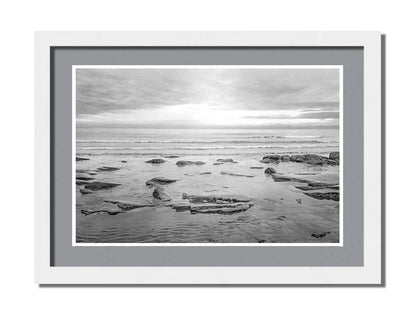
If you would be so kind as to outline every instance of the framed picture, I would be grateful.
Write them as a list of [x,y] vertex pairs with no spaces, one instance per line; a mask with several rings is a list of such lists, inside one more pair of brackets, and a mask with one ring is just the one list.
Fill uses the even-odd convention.
[[381,108],[381,35],[376,32],[37,32],[36,40],[36,282],[42,284],[193,284],[220,285],[245,284],[278,285],[382,285]]

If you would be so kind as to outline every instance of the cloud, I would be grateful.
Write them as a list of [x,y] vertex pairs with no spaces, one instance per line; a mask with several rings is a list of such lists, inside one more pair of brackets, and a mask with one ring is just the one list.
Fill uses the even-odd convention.
[[338,69],[264,69],[242,68],[238,69],[222,68],[151,68],[111,69],[107,68],[95,69],[77,69],[76,75],[76,102],[77,116],[87,115],[94,116],[109,112],[128,112],[134,110],[148,110],[179,105],[202,105],[211,107],[218,110],[231,110],[240,109],[257,111],[266,110],[299,109],[332,109],[337,108],[339,99]]
[[193,86],[186,81],[191,78],[189,73],[166,71],[155,69],[77,69],[76,91],[77,97],[77,114],[87,114],[91,115],[98,114],[108,111],[127,110],[147,108],[152,108],[190,101],[198,90],[193,90]]
[[279,115],[262,115],[250,116],[246,116],[243,118],[254,119],[339,119],[339,112],[335,111],[321,111],[323,112],[315,111],[302,111],[297,114],[293,115],[289,114],[285,115],[284,113]]

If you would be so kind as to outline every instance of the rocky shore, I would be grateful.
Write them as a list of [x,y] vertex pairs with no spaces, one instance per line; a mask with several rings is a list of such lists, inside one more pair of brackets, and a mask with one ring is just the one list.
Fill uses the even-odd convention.
[[[305,205],[305,198],[318,202],[339,202],[340,198],[339,189],[339,181],[335,183],[321,180],[319,173],[315,179],[314,172],[300,172],[296,174],[283,173],[279,168],[283,164],[302,164],[316,168],[324,168],[328,166],[339,166],[340,162],[339,152],[331,152],[328,156],[312,154],[283,155],[275,154],[265,155],[257,160],[258,165],[252,163],[243,168],[244,163],[230,158],[217,158],[210,161],[204,160],[175,159],[181,156],[172,155],[144,160],[141,164],[155,170],[161,170],[165,166],[172,165],[178,168],[176,174],[169,174],[165,176],[159,176],[155,175],[142,182],[147,188],[146,198],[151,198],[153,202],[127,202],[111,197],[112,190],[126,186],[120,178],[125,174],[126,166],[132,164],[131,160],[117,160],[120,166],[102,165],[92,168],[88,168],[89,158],[77,157],[76,161],[82,162],[83,166],[76,169],[75,182],[81,198],[92,196],[103,196],[105,205],[90,207],[84,205],[80,212],[86,217],[97,214],[103,214],[114,216],[143,208],[164,207],[178,213],[217,215],[244,215],[245,212],[258,209],[258,199],[248,192],[245,196],[235,193],[235,189],[228,194],[220,194],[218,189],[214,189],[214,194],[189,194],[187,189],[182,189],[182,194],[178,196],[177,186],[170,190],[172,185],[182,185],[188,179],[215,179],[210,181],[223,181],[223,179],[233,179],[237,185],[253,178],[264,177],[265,181],[270,181],[287,185],[287,192],[280,200],[282,206],[287,199],[299,206]],[[319,240],[331,235],[333,230],[334,229],[308,234],[311,238]],[[275,222],[287,222],[288,215],[279,215]],[[210,166],[208,171],[199,170],[195,172],[196,167],[206,168]],[[221,166],[217,169],[227,169],[225,170],[213,170],[214,166]],[[300,198],[299,194],[305,195],[304,200]],[[230,187],[224,184],[223,189],[227,189]],[[139,178],[141,172],[136,172]]]
[[331,152],[328,157],[314,154],[292,155],[293,156],[285,155],[277,155],[279,154],[272,155],[268,155],[264,156],[261,162],[268,164],[272,163],[277,164],[281,162],[287,162],[291,161],[292,162],[305,163],[313,165],[339,165],[339,152]]

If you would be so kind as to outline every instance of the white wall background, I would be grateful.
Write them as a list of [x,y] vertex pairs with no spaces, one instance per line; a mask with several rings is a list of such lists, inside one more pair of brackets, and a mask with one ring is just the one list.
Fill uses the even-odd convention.
[[[126,310],[211,311],[309,311],[374,311],[398,309],[412,310],[416,275],[415,264],[416,206],[413,194],[416,189],[415,177],[416,134],[415,70],[415,9],[410,1],[344,1],[300,0],[270,1],[218,0],[202,1],[188,0],[162,1],[154,0],[146,4],[142,1],[73,0],[69,1],[3,1],[0,9],[1,57],[0,82],[1,136],[1,223],[0,228],[2,245],[0,273],[0,306],[2,311],[26,310],[53,311],[121,311]],[[39,288],[33,281],[33,254],[34,142],[33,138],[34,120],[33,92],[34,88],[34,30],[379,30],[387,35],[387,282],[386,288],[174,288]]]

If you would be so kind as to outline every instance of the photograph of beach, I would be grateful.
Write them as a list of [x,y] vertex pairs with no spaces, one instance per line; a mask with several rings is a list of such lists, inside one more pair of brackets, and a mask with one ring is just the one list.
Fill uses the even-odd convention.
[[220,245],[256,244],[321,245],[342,244],[342,66],[269,66],[73,66],[74,158],[73,179],[74,189],[74,244],[110,245],[139,244],[147,245],[180,244]]

